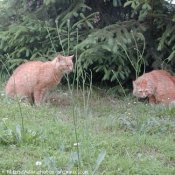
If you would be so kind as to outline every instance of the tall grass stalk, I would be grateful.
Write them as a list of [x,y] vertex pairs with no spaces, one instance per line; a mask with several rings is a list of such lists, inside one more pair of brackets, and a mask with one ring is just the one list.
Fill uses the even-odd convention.
[[[89,148],[88,136],[88,110],[89,101],[92,90],[92,71],[90,75],[86,74],[88,73],[84,71],[83,72],[81,62],[78,61],[78,56],[77,51],[76,49],[75,63],[74,70],[74,74],[73,78],[72,87],[71,85],[70,87],[69,80],[68,78],[69,90],[71,93],[71,98],[73,101],[72,105],[74,113],[77,105],[74,100],[75,100],[74,91],[75,90],[74,88],[76,84],[76,89],[77,93],[79,93],[79,89],[81,89],[82,94],[84,118],[85,118],[85,122],[86,144],[87,148]],[[76,118],[75,122],[79,120],[77,120],[78,118],[77,113],[75,113],[74,119],[75,118]],[[76,29],[77,33],[77,46],[78,44],[78,36],[79,36],[78,32],[78,28]],[[77,138],[76,142],[78,143],[78,137]],[[89,154],[89,149],[88,150],[88,156]],[[81,104],[82,102],[80,101],[79,103]],[[78,144],[77,145],[77,149],[78,149]],[[88,85],[86,84],[88,81]],[[86,89],[87,87],[88,89],[88,90]],[[80,162],[79,166],[81,164]],[[86,95],[87,92],[87,97]],[[80,154],[79,152],[77,153]],[[76,134],[77,136],[77,133]],[[80,157],[79,158],[80,160]]]
[[[76,63],[75,67],[74,80],[73,82],[75,82],[76,79],[77,85],[76,83],[77,91],[78,92],[79,83],[79,79],[81,74],[81,71],[79,70],[83,70],[79,68],[81,67],[77,65],[78,63],[78,59],[77,61],[78,56],[77,49],[76,50],[76,56],[75,65]],[[78,28],[76,29],[77,33],[76,32],[77,39],[77,46],[79,43],[79,32]]]
[[136,58],[137,56],[136,60],[137,59],[135,63],[132,59],[132,57],[131,59],[125,47],[120,43],[116,40],[119,46],[121,46],[121,47],[124,51],[127,57],[135,71],[135,73],[136,79],[139,75],[141,70],[142,63],[144,67],[143,73],[145,73],[145,62],[143,56],[145,49],[145,40],[144,36],[140,33],[139,34],[140,37],[139,38],[143,40],[143,47],[142,51],[140,51],[135,37],[132,30],[131,29],[131,34],[133,38],[135,45],[136,55],[137,53]]
[[[75,139],[77,144],[76,145],[78,160],[78,169],[80,169],[81,165],[80,151],[79,146],[79,141],[77,129],[77,123],[78,117],[76,109],[76,104],[74,94],[74,88],[76,76],[76,72],[78,72],[77,61],[77,54],[76,52],[75,59],[76,59],[74,69],[75,70],[74,73],[72,87],[69,80],[68,75],[65,75],[66,80],[67,80],[69,92],[70,92],[71,100],[72,110],[72,114],[74,127]],[[68,31],[67,30],[68,38],[68,56],[69,54],[69,48],[70,42],[69,44],[70,36],[69,38],[70,32],[70,20],[67,21],[67,25]],[[62,49],[64,53],[65,55],[65,53],[62,42],[57,23],[56,22],[57,28],[57,32],[60,44],[61,44]]]
[[141,52],[140,51],[138,47],[138,45],[136,41],[134,34],[133,36],[133,32],[131,29],[131,33],[136,47],[135,49],[137,52],[137,60],[135,69],[136,73],[136,78],[137,78],[141,70],[140,71],[142,63],[144,67],[143,73],[145,73],[145,62],[143,58],[143,56],[145,49],[145,38],[144,37],[141,33],[137,34],[141,36],[139,37],[142,38],[143,42],[143,48]]
[[[19,109],[21,119],[22,133],[24,133],[24,119],[22,109],[20,102],[20,100],[18,96],[17,98],[17,102]],[[2,60],[1,61],[1,62],[4,66],[6,70],[8,75],[10,76],[10,74],[7,67],[6,66]],[[8,54],[6,55],[9,60],[9,55]],[[14,87],[15,85],[15,79],[14,81]]]
[[67,29],[68,43],[68,48],[67,51],[68,49],[68,54],[69,56],[70,44],[70,19],[68,19],[67,22]]
[[112,71],[113,73],[119,84],[119,85],[121,88],[125,97],[127,97],[127,96],[123,87],[117,76],[113,70]]
[[[77,130],[77,116],[75,108],[76,107],[75,105],[74,90],[75,75],[74,73],[73,81],[73,85],[71,86],[68,76],[69,75],[65,75],[66,80],[67,80],[69,91],[71,95],[71,101],[72,109],[72,113],[74,128],[75,135],[77,146],[76,145],[77,150],[78,160],[78,168],[82,167],[81,166],[80,156],[79,145],[79,140]],[[59,40],[60,43],[63,51],[64,56],[65,54],[65,53],[61,38],[58,26],[58,22],[56,20],[56,27]],[[67,22],[68,34],[67,32],[68,36],[68,56],[69,54],[69,44],[70,46],[69,40],[70,24],[70,20],[68,20]],[[76,53],[75,60],[76,58],[76,64],[77,62],[77,55]],[[74,69],[78,68],[77,67],[75,63],[75,67]]]
[[[78,108],[78,107],[82,108],[81,107],[83,103],[83,112],[85,120],[84,124],[85,128],[84,127],[85,133],[85,137],[86,145],[88,153],[88,157],[90,158],[90,148],[88,138],[89,138],[88,123],[89,101],[91,96],[92,90],[92,72],[90,72],[90,75],[85,71],[82,68],[81,62],[78,59],[78,54],[76,49],[75,57],[75,61],[73,73],[73,78],[71,83],[68,76],[66,73],[65,77],[67,81],[70,94],[72,109],[72,113],[74,130],[75,136],[76,148],[78,160],[77,174],[78,174],[78,170],[81,170],[82,166],[83,166],[81,156],[82,156],[79,142],[81,141],[78,134],[77,127],[79,117]],[[68,49],[67,53],[69,56],[70,44],[70,20],[68,20],[67,23],[68,44],[67,45]],[[61,46],[64,54],[65,54],[65,50],[64,50],[60,34],[60,30],[58,27],[58,23],[56,22],[57,27],[56,27],[59,40]],[[101,160],[97,160],[97,163],[94,170],[93,174],[97,171],[103,159],[99,159]],[[82,95],[82,99],[78,101],[75,95],[77,90],[77,93],[81,90]],[[77,45],[79,40],[78,38],[79,34],[77,28]],[[90,169],[92,167],[88,167],[90,171]],[[105,155],[103,154],[102,158]],[[49,29],[48,27],[48,31],[49,33]],[[48,36],[51,37],[51,35]],[[52,41],[52,39],[49,40]]]
[[[76,109],[74,94],[74,86],[72,86],[71,87],[70,82],[67,74],[66,77],[68,84],[69,92],[71,93],[72,109],[73,121],[74,125],[74,129],[76,141],[77,144],[76,145],[77,150],[78,162],[78,169],[80,169],[81,165],[80,153],[79,144],[78,145],[79,141],[77,130],[77,121],[78,117],[75,109]],[[70,42],[69,44],[70,40],[69,42],[70,38],[69,36],[70,34],[70,20],[67,20],[68,36],[68,56],[69,54],[69,48]],[[76,79],[72,80],[75,81],[75,80]],[[75,66],[76,68],[76,65]],[[74,77],[75,79],[75,76]]]
[[49,31],[48,22],[46,20],[45,25],[46,23],[46,29],[48,33],[51,44],[54,51],[56,54],[56,50],[54,44],[52,40],[52,38]]
[[58,21],[55,21],[57,30],[57,33],[61,47],[63,51],[64,56],[65,54],[65,52],[62,41],[60,34],[60,31],[62,30],[59,30],[58,25]]

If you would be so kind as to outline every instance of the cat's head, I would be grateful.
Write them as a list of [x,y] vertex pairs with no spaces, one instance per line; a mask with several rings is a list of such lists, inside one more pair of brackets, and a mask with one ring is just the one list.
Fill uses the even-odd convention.
[[72,58],[73,60],[74,55],[68,56],[63,56],[60,54],[53,60],[57,63],[55,65],[57,70],[59,70],[63,73],[65,74],[66,73],[70,73],[73,69],[73,63]]
[[146,79],[140,79],[133,81],[133,95],[138,96],[136,97],[144,98],[154,95],[154,90],[153,90],[154,88],[152,82]]

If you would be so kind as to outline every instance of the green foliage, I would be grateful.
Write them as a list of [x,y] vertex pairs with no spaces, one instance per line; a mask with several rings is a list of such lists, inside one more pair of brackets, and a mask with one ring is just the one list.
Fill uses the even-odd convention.
[[148,26],[149,26],[147,35],[148,37],[146,42],[149,45],[148,50],[145,55],[151,65],[154,69],[158,69],[163,67],[171,71],[174,71],[174,58],[175,54],[174,49],[175,49],[174,44],[175,39],[174,36],[174,29],[175,25],[174,20],[174,13],[175,15],[174,5],[169,2],[162,0],[156,0],[158,1],[150,0],[148,1],[140,0],[128,1],[124,4],[125,7],[129,6],[133,9],[132,12],[132,17],[138,17],[138,20],[142,22],[147,22]]
[[124,5],[124,7],[128,6],[129,4],[133,10],[132,9],[131,17],[133,17],[139,13],[139,20],[143,20],[147,16],[150,11],[151,13],[152,8],[149,3],[151,3],[151,1],[138,0],[135,0],[131,1],[127,1]]
[[28,129],[24,129],[24,131],[20,125],[16,125],[16,127],[12,126],[8,123],[7,118],[3,118],[4,122],[0,123],[0,144],[5,145],[10,145],[14,144],[18,145],[25,144],[36,144],[40,142],[41,141],[40,137],[40,133],[38,132],[33,131]]
[[[126,83],[128,79],[134,78],[145,71],[149,66],[149,70],[153,68],[158,69],[163,67],[173,71],[174,59],[175,50],[174,43],[174,25],[175,11],[172,4],[164,0],[160,0],[156,1],[152,0],[132,0],[128,1],[114,0],[104,0],[100,2],[89,0],[75,0],[69,1],[62,0],[58,1],[54,0],[26,0],[12,1],[5,0],[1,2],[0,11],[0,34],[1,72],[13,71],[15,67],[24,61],[40,59],[44,61],[52,59],[57,52],[61,52],[66,55],[77,53],[78,62],[84,69],[91,70],[93,75],[100,75],[100,80],[107,81],[114,81],[119,80],[121,84]],[[111,72],[114,71],[115,75]]]
[[[43,5],[41,2],[34,10],[33,5],[35,1],[28,1],[21,4],[16,2],[12,3],[12,2],[9,3],[5,1],[8,5],[7,6],[11,13],[9,18],[4,12],[2,15],[2,19],[8,18],[7,22],[8,30],[2,29],[0,40],[1,40],[0,47],[0,51],[2,54],[3,59],[1,61],[7,66],[9,70],[13,69],[22,62],[16,60],[27,59],[33,60],[38,59],[44,60],[49,58],[57,52],[59,52],[63,49],[67,50],[72,50],[74,45],[76,44],[76,30],[73,30],[77,27],[81,28],[83,26],[88,30],[94,27],[92,24],[94,18],[93,17],[99,12],[95,12],[85,17],[84,12],[91,9],[82,2],[84,1],[74,2],[70,2],[68,1],[65,5],[65,1],[61,1],[57,2],[53,1],[44,1]],[[16,11],[12,9],[14,6],[20,8]],[[68,32],[68,21],[70,21],[70,27]],[[23,7],[28,6],[30,10]],[[19,16],[18,12],[24,15]],[[71,7],[66,9],[67,5]],[[12,65],[9,67],[8,62]],[[58,10],[56,6],[60,7]],[[74,23],[73,28],[72,25],[73,21]],[[71,43],[68,45],[69,41]],[[67,51],[67,55],[69,51]],[[72,11],[69,10],[72,9]]]
[[[141,33],[145,32],[145,27],[140,25],[138,21],[133,20],[131,21],[118,23],[104,28],[96,31],[92,31],[90,35],[83,41],[76,46],[76,48],[80,54],[79,61],[83,62],[83,68],[87,69],[91,64],[95,65],[93,69],[97,72],[104,72],[104,76],[103,76],[102,80],[109,80],[113,81],[116,80],[116,75],[122,80],[127,79],[131,72],[131,64],[135,71],[140,73],[139,69],[140,68],[134,65],[140,64],[139,59],[138,51],[143,50],[144,46],[144,37]],[[115,76],[114,74],[112,71],[115,71]],[[143,57],[143,52],[142,55]]]

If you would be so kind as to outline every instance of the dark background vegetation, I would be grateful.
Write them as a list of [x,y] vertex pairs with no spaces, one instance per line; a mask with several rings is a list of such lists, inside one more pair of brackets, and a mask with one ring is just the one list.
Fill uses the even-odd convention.
[[174,60],[175,48],[175,37],[174,33],[175,29],[175,6],[164,0],[134,0],[130,1],[124,0],[5,0],[0,2],[0,70],[2,74],[12,73],[15,68],[24,61],[31,60],[51,60],[57,53],[61,53],[65,55],[75,54],[79,68],[88,72],[92,72],[94,82],[98,82],[113,86],[119,85],[119,81],[125,87],[131,87],[131,81],[144,72],[150,71],[154,69],[166,69],[172,73],[175,72]]

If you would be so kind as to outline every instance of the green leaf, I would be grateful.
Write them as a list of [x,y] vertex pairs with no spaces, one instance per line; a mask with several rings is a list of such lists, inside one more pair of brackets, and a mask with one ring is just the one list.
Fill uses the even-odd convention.
[[17,125],[16,128],[17,137],[19,141],[21,141],[22,135],[21,130],[21,126],[19,125]]
[[120,77],[124,80],[125,79],[124,72],[119,72]]
[[113,0],[113,6],[116,7],[117,7],[117,0]]
[[174,59],[175,55],[175,49],[169,56],[167,59],[168,61],[172,61],[170,60]]
[[136,6],[135,2],[132,2],[131,6],[134,10]]
[[162,46],[163,45],[159,44],[157,50],[160,51],[162,50]]
[[102,48],[108,51],[111,51],[111,47],[110,49],[107,45],[103,45]]
[[26,56],[28,57],[30,54],[30,50],[28,49],[26,49]]
[[143,10],[147,9],[147,4],[143,4],[142,7]]
[[113,52],[116,53],[118,49],[118,46],[116,45],[114,45],[112,49]]
[[134,2],[132,1],[126,1],[128,2],[124,3],[124,7],[128,6]]
[[86,21],[86,22],[89,28],[90,27],[92,30],[94,28],[91,23],[87,20]]
[[147,5],[147,9],[150,10],[152,9],[150,5],[148,3]]
[[143,10],[151,10],[151,6],[150,5],[146,3],[147,4],[143,4],[142,7]]
[[114,44],[114,39],[113,38],[109,38],[108,40],[108,44],[111,48]]
[[80,13],[80,18],[81,16],[84,20],[86,18],[83,13]]
[[78,13],[76,12],[71,13],[76,17],[78,17]]
[[11,59],[13,60],[8,60],[8,62],[13,63],[20,63],[24,61],[24,59]]
[[54,1],[50,0],[45,0],[43,1],[46,6],[47,6]]
[[105,157],[106,153],[106,150],[105,150],[100,153],[96,162],[96,166],[92,174],[93,175],[94,175],[100,166]]

